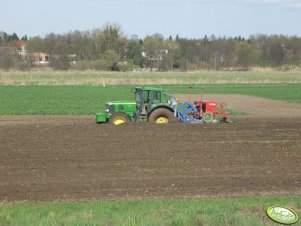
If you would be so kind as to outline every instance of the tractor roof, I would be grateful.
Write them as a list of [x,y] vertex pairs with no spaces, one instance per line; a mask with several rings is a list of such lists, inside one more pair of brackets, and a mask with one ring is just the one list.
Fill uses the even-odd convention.
[[162,93],[163,89],[162,88],[152,87],[137,86],[136,89],[139,89],[149,91],[161,91]]

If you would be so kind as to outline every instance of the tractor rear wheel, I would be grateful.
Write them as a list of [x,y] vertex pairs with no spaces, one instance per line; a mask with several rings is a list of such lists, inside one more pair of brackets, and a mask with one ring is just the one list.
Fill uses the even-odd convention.
[[127,123],[127,124],[131,122],[130,118],[129,117],[129,116],[124,113],[115,113],[110,117],[109,122],[109,123],[115,125],[119,125]]
[[169,123],[175,120],[175,118],[172,112],[169,110],[165,108],[158,108],[151,113],[149,117],[148,122],[153,123],[160,124],[164,124]]

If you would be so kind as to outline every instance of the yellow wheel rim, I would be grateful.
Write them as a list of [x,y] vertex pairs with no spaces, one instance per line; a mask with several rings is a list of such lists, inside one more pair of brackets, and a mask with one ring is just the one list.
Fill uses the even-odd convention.
[[168,123],[168,118],[164,117],[158,117],[155,121],[155,123],[159,124],[163,124]]
[[122,124],[126,122],[126,119],[122,117],[117,117],[113,120],[113,124],[118,125]]

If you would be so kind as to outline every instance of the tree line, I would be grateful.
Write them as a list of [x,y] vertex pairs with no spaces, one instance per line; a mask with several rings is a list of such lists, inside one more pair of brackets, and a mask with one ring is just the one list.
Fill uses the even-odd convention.
[[133,34],[130,38],[124,35],[120,26],[108,24],[102,29],[96,29],[89,31],[74,31],[64,34],[49,33],[43,37],[37,36],[28,38],[26,35],[20,38],[14,32],[11,36],[3,31],[0,36],[0,67],[6,69],[12,68],[29,69],[35,66],[30,59],[20,55],[20,46],[15,45],[16,41],[22,40],[25,44],[26,48],[26,56],[38,52],[46,53],[49,57],[49,66],[55,69],[60,69],[65,70],[70,69],[84,70],[91,69],[95,70],[124,71],[138,69],[143,69],[164,71],[179,70],[185,71],[194,70],[247,70],[252,67],[272,67],[289,69],[300,66],[301,62],[301,37],[280,35],[253,35],[246,39],[242,37],[215,37],[214,35],[193,39],[183,38],[178,36],[165,38],[163,35],[157,33],[146,37],[142,39]]

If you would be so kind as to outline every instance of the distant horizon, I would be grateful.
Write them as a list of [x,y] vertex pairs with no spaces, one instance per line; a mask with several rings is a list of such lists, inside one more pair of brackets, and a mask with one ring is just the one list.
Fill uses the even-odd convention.
[[[182,39],[187,39],[191,40],[196,39],[205,39],[205,35],[210,41],[213,35],[216,39],[223,38],[230,39],[239,38],[239,37],[246,40],[253,36],[258,36],[262,35],[269,36],[276,36],[293,37],[301,38],[301,35],[297,35],[279,34],[267,34],[263,33],[251,34],[247,36],[237,35],[239,36],[218,36],[214,34],[205,34],[204,36],[200,37],[184,37],[177,34],[173,36],[174,35],[170,35],[166,36],[158,32],[154,33],[145,35],[144,37],[139,37],[138,35],[138,38],[143,40],[145,38],[149,36],[154,36],[152,35],[158,34],[163,35],[164,39],[168,39],[170,36],[173,38],[171,39],[176,39],[177,36]],[[16,33],[16,34],[20,40],[21,39],[26,36],[27,36],[28,40],[29,38],[38,37],[43,38],[49,34],[61,35],[65,35],[74,32],[78,31],[81,32],[90,32],[96,29],[103,29],[101,28],[93,28],[95,29],[87,30],[89,29],[83,30],[74,30],[67,32],[58,33],[54,32],[47,32],[46,34],[42,35],[36,35],[30,36],[26,34],[18,34],[17,32],[8,33],[8,32],[0,30],[0,33],[4,32],[8,35],[12,35]],[[138,34],[131,34],[129,35],[125,33],[121,27],[122,32],[126,38],[131,39],[131,37],[136,35]]]
[[209,38],[212,34],[218,37],[242,37],[247,38],[253,35],[257,35],[261,34],[268,35],[301,36],[301,30],[297,28],[298,21],[301,21],[301,0],[210,0],[188,0],[186,1],[174,0],[97,0],[73,1],[69,0],[61,1],[57,0],[47,1],[29,0],[25,1],[19,0],[14,1],[4,0],[0,0],[1,4],[0,15],[0,30],[10,34],[15,33],[20,37],[26,35],[30,37],[38,36],[43,37],[50,33],[61,34],[65,34],[74,31],[90,31],[94,29],[101,28],[107,23],[111,23],[120,25],[125,36],[130,37],[135,34],[142,39],[147,36],[157,33],[161,34],[167,39],[170,35],[174,38],[178,34],[180,38],[195,39],[203,38],[206,34]]

